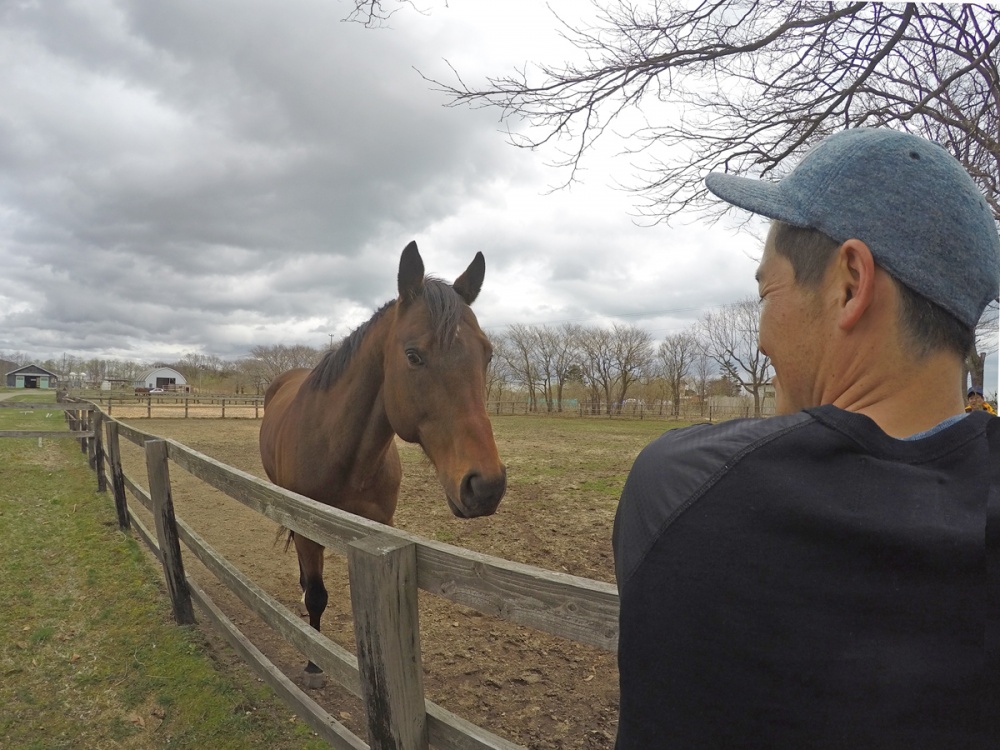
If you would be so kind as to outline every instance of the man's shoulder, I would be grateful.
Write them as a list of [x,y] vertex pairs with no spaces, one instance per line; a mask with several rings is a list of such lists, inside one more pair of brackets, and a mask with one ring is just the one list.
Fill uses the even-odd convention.
[[642,471],[648,468],[660,473],[667,468],[663,461],[671,461],[670,466],[682,470],[703,473],[725,465],[761,444],[783,436],[813,422],[814,418],[806,412],[800,412],[795,414],[764,419],[738,419],[716,424],[694,425],[690,427],[668,431],[645,447],[636,462],[633,471]]
[[699,425],[669,431],[645,447],[636,460],[625,484],[615,521],[614,542],[619,586],[631,574],[653,542],[673,520],[712,488],[714,484],[762,446],[797,432],[816,421],[812,415],[801,411],[797,414],[765,419],[734,420],[714,425]]

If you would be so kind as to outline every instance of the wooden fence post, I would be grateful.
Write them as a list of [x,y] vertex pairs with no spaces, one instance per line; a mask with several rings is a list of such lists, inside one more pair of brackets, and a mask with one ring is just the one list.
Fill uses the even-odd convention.
[[417,602],[416,547],[409,541],[373,535],[351,543],[348,548],[349,577],[362,696],[366,704],[369,745],[380,750],[426,750],[428,744],[421,658]]
[[103,413],[99,410],[92,411],[92,427],[94,434],[94,443],[95,471],[97,475],[97,491],[103,493],[107,491],[107,483],[104,470],[105,466],[105,448],[103,434],[103,424],[104,426]]
[[152,397],[147,394],[147,418],[151,418],[151,403]]
[[185,396],[184,403],[184,417],[186,420],[189,416],[189,398]]
[[226,405],[226,399],[223,397],[221,400],[221,418],[225,419]]
[[191,598],[185,577],[170,487],[167,448],[166,442],[162,440],[149,440],[144,443],[150,494],[154,508],[154,517],[160,554],[175,621],[181,625],[193,624],[195,620]]
[[124,531],[128,531],[131,526],[127,508],[127,500],[124,481],[124,475],[121,460],[118,430],[118,423],[112,420],[106,423],[109,460],[112,483],[112,487],[119,526]]
[[[87,426],[84,416],[85,412],[78,410],[74,410],[74,429],[80,431],[85,431]],[[89,443],[87,439],[80,437],[80,444],[81,452],[85,454],[88,452],[88,447]]]
[[[87,445],[88,464],[92,470],[96,468],[97,455],[96,454],[96,441],[94,437],[84,438]],[[82,412],[84,415],[83,429],[92,433],[95,419],[95,412],[92,410],[87,410]]]

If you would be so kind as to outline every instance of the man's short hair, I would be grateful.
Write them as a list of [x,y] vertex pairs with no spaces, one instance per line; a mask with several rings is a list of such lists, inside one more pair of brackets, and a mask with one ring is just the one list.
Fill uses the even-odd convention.
[[[975,331],[959,321],[956,317],[903,284],[890,273],[899,293],[900,302],[899,315],[900,329],[905,339],[906,346],[915,359],[921,359],[936,350],[948,350],[963,358],[971,349],[975,339]],[[810,288],[818,287],[840,243],[816,229],[797,227],[779,220],[772,220],[770,239],[776,252],[790,261],[796,282]]]

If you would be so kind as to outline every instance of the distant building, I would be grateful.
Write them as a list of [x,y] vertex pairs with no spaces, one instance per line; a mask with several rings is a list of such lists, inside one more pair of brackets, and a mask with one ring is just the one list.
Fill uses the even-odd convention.
[[144,392],[157,388],[172,392],[190,392],[190,387],[182,374],[170,367],[159,367],[147,371],[138,377],[134,382],[136,392]]
[[107,378],[102,381],[99,389],[103,391],[120,390],[125,390],[133,385],[133,381],[127,378]]
[[39,389],[54,389],[58,387],[59,379],[58,375],[46,369],[34,364],[29,364],[10,371],[6,373],[6,386],[10,388]]

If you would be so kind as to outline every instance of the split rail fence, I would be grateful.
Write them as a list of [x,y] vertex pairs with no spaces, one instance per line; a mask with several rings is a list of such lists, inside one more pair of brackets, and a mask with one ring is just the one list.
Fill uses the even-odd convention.
[[[19,437],[71,437],[79,439],[97,476],[99,491],[106,491],[109,478],[121,530],[133,530],[160,558],[175,620],[180,624],[194,623],[193,601],[220,630],[233,647],[301,719],[335,748],[486,750],[517,750],[522,747],[477,726],[424,697],[417,603],[418,588],[489,615],[612,652],[618,647],[618,594],[611,584],[538,568],[436,542],[326,506],[226,465],[173,440],[157,438],[111,418],[91,402],[39,406],[65,410],[71,432],[22,433]],[[171,463],[264,516],[347,556],[357,657],[307,625],[214,550],[174,512],[170,480]],[[369,745],[340,723],[296,685],[245,637],[193,579],[185,575],[180,542],[266,623],[341,686],[365,702]],[[144,449],[149,490],[123,472],[119,442],[122,438]],[[151,512],[156,530],[148,530],[128,504],[128,493]]]

